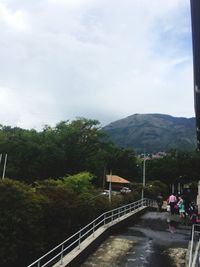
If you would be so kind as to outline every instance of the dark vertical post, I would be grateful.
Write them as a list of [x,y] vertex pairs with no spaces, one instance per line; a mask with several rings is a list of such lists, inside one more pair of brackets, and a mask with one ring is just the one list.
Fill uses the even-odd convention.
[[193,52],[193,63],[194,71],[193,69],[194,77],[194,97],[195,111],[196,117],[197,137],[197,149],[200,150],[200,0],[190,0],[191,6],[191,12],[192,32]]
[[7,158],[7,154],[5,154],[4,165],[3,170],[2,179],[4,179],[6,170]]

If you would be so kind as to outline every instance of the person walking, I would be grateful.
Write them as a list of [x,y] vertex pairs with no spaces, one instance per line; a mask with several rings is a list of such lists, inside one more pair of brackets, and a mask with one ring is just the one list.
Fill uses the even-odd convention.
[[185,218],[185,206],[183,198],[182,198],[180,195],[179,200],[177,204],[179,208],[179,214],[181,219]]
[[183,198],[185,207],[185,214],[188,215],[189,215],[189,209],[191,201],[189,196],[187,192],[184,196],[183,194]]
[[159,193],[157,197],[157,199],[158,211],[161,212],[162,211],[163,201],[163,197],[161,193]]
[[168,203],[170,206],[170,210],[172,215],[175,214],[175,206],[177,202],[177,199],[175,195],[174,194],[173,192],[169,197],[168,199]]

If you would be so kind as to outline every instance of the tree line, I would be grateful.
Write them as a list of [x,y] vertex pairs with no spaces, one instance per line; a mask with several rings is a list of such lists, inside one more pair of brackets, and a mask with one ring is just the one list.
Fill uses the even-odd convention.
[[[100,126],[98,121],[81,118],[73,121],[65,121],[58,123],[55,127],[45,126],[42,131],[20,129],[20,127],[0,126],[0,154],[8,154],[8,161],[6,171],[6,176],[10,178],[30,184],[36,181],[51,178],[58,178],[67,175],[72,175],[83,171],[87,171],[93,174],[96,178],[93,182],[98,186],[102,186],[104,176],[112,171],[112,173],[123,177],[133,182],[142,180],[142,159],[139,159],[134,150],[122,148],[118,147],[111,142],[107,142],[106,135]],[[148,180],[160,180],[167,184],[174,182],[179,178],[184,182],[195,181],[199,181],[200,159],[199,153],[195,151],[192,152],[172,150],[167,153],[165,157],[146,161],[146,175]],[[3,170],[3,164],[0,165],[1,174]]]
[[[45,126],[43,130],[39,132],[35,130],[26,130],[16,127],[0,126],[0,153],[4,154],[8,154],[8,162],[6,170],[7,177],[31,184],[37,180],[43,180],[51,177],[55,178],[62,177],[67,174],[75,174],[86,170],[92,173],[96,176],[96,183],[101,186],[103,177],[105,172],[110,172],[111,168],[120,175],[127,177],[127,179],[133,179],[137,176],[136,157],[134,151],[117,147],[111,143],[105,142],[105,135],[99,126],[99,122],[95,120],[78,119],[71,122],[67,121],[58,123],[55,127]],[[3,166],[1,164],[1,172]]]

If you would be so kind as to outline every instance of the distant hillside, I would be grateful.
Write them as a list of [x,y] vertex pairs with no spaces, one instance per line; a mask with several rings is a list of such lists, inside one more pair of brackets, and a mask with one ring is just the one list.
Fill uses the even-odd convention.
[[140,153],[144,151],[151,153],[161,151],[167,151],[171,149],[190,150],[194,150],[196,147],[195,120],[195,118],[191,118],[175,117],[167,115],[159,114],[134,114],[123,119],[113,122],[103,128],[108,135],[110,140],[111,140],[120,147],[131,148]]

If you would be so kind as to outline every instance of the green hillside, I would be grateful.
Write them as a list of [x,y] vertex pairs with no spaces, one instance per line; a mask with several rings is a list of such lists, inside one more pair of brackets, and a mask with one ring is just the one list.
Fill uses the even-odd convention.
[[152,153],[160,151],[167,151],[171,149],[190,150],[194,150],[196,146],[195,122],[195,118],[191,118],[175,117],[169,115],[157,114],[135,114],[125,118],[111,123],[103,128],[106,133],[108,134],[108,138],[120,147],[131,148],[140,153],[145,151],[149,153]]

